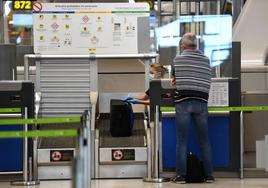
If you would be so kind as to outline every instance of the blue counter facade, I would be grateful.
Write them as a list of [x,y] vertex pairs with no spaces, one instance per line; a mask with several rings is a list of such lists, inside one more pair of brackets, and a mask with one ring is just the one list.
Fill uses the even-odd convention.
[[[9,172],[22,171],[23,167],[23,140],[19,138],[13,139],[9,138],[11,139],[0,139],[0,147],[1,151],[0,152],[0,172]],[[22,130],[22,126],[18,125],[12,125],[6,126],[1,125],[0,128],[0,132],[3,131],[15,131]]]
[[[209,117],[209,136],[212,148],[212,156],[213,164],[214,168],[224,168],[230,166],[230,141],[229,134],[230,130],[229,121],[229,116],[222,116],[216,117],[212,116],[214,117]],[[175,157],[175,147],[176,143],[175,132],[176,134],[175,127],[175,117],[163,117],[162,120],[162,140],[163,162],[163,169],[175,169],[176,158]],[[197,137],[193,123],[192,122],[189,128],[188,153],[189,151],[197,155],[201,159],[200,151],[198,142]]]

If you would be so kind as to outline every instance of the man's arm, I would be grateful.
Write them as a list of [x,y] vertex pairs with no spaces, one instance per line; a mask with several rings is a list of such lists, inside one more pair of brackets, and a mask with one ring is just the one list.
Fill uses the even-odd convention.
[[171,77],[172,81],[171,79],[171,85],[174,86],[176,85],[175,74],[174,65],[174,61],[171,65]]
[[172,76],[171,84],[172,86],[176,86],[176,81],[174,76]]

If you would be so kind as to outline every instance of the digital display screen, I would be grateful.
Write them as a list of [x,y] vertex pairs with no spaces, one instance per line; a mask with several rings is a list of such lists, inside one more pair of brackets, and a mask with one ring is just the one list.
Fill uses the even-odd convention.
[[13,26],[18,26],[31,27],[33,23],[33,18],[32,14],[14,14],[13,17]]
[[13,0],[12,3],[12,9],[15,10],[32,10],[32,1],[28,0]]

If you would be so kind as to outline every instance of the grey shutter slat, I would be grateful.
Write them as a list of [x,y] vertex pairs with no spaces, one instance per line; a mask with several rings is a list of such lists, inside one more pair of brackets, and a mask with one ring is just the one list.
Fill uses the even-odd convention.
[[37,73],[39,73],[37,76],[37,82],[39,90],[42,94],[42,97],[40,107],[40,113],[42,117],[69,116],[77,115],[81,115],[84,110],[88,110],[90,106],[90,70],[89,61],[85,60],[65,59],[60,60],[56,59],[50,59],[48,60],[41,60],[37,68]]

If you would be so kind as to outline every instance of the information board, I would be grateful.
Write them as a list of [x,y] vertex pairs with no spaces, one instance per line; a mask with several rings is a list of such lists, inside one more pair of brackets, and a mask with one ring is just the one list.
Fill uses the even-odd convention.
[[224,82],[212,82],[211,85],[210,94],[209,92],[208,106],[229,106],[229,92],[228,81]]
[[138,54],[138,18],[143,17],[149,17],[149,5],[146,3],[47,3],[33,2],[33,16],[34,52],[41,54],[88,54],[92,53],[99,54]]

